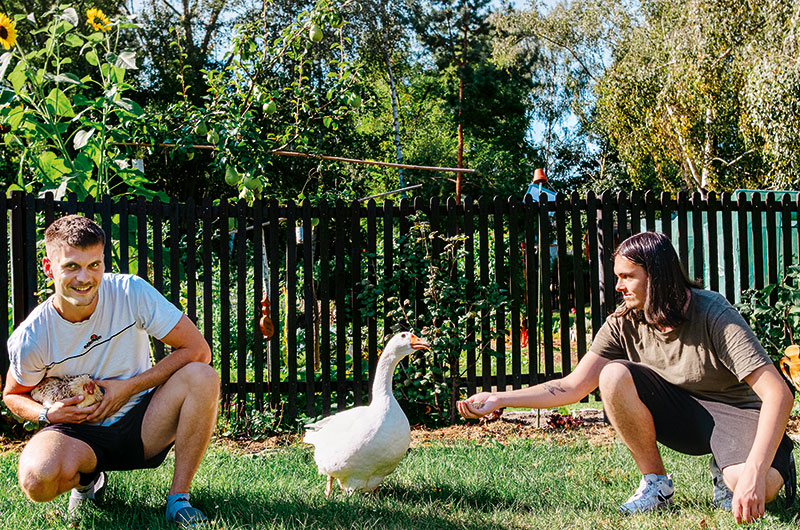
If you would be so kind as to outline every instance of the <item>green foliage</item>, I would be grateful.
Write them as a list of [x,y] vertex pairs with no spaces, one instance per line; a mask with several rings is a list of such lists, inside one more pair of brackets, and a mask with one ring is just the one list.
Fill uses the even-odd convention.
[[785,348],[800,341],[800,266],[792,266],[783,282],[776,284],[771,284],[760,290],[751,289],[743,292],[742,301],[736,307],[749,324],[773,361],[777,361],[784,356]]
[[[395,268],[391,277],[381,279],[374,290],[365,291],[365,296],[378,296],[384,293],[406,293],[408,297],[392,296],[387,301],[394,307],[386,313],[395,323],[395,329],[421,329],[421,333],[432,345],[421,360],[417,355],[406,367],[395,389],[410,406],[405,408],[411,422],[431,425],[451,423],[455,416],[455,401],[460,398],[457,389],[451,388],[446,382],[462,375],[456,370],[462,351],[470,348],[485,349],[494,355],[490,341],[504,340],[504,330],[494,331],[480,343],[475,340],[475,335],[467,331],[480,313],[504,309],[509,305],[508,293],[495,283],[487,282],[487,286],[475,285],[470,292],[464,272],[465,252],[462,236],[447,236],[432,230],[428,222],[418,216],[413,219],[409,234],[397,240]],[[414,321],[414,299],[424,306]]]
[[633,180],[645,189],[654,180],[667,190],[703,188],[729,192],[742,187],[769,188],[791,186],[796,180],[796,155],[786,148],[798,138],[794,62],[785,58],[794,55],[796,27],[795,9],[790,2],[778,0],[753,3],[710,2],[704,0],[656,1],[642,3],[642,21],[633,25],[626,39],[614,50],[614,63],[606,72],[597,89],[598,122],[616,147]]
[[295,433],[302,428],[302,422],[297,419],[290,420],[284,417],[282,409],[275,409],[268,407],[261,410],[257,409],[251,404],[244,413],[239,413],[232,407],[222,410],[218,418],[217,430],[223,438],[248,439],[258,441],[273,436],[290,433]]
[[[126,141],[130,135],[125,131],[143,117],[141,106],[125,95],[131,88],[126,79],[127,71],[137,69],[135,50],[119,48],[119,33],[136,25],[126,20],[116,19],[110,24],[89,24],[97,18],[81,19],[76,9],[66,4],[58,4],[45,14],[40,24],[37,18],[17,14],[14,18],[19,35],[15,47],[0,57],[0,78],[6,82],[0,89],[0,122],[6,126],[4,145],[12,152],[18,168],[16,182],[8,188],[41,191],[53,190],[60,196],[74,191],[80,199],[107,193],[116,194],[132,191],[148,196],[156,195],[146,187],[147,182],[141,172],[131,167],[125,156],[114,143]],[[26,42],[34,35],[46,36],[42,47],[27,50]],[[76,65],[72,57],[77,49],[81,65]],[[81,70],[91,72],[81,77],[74,72]]]
[[[269,196],[281,196],[284,191],[275,181],[279,178],[273,170],[273,150],[314,151],[320,134],[336,134],[340,124],[349,114],[359,111],[358,65],[347,58],[343,42],[323,40],[325,32],[341,34],[343,21],[339,10],[344,7],[329,0],[318,0],[312,9],[302,11],[275,36],[265,30],[266,10],[258,18],[237,25],[230,52],[225,55],[224,68],[203,70],[208,89],[202,105],[195,105],[189,98],[185,84],[178,102],[157,113],[154,121],[159,127],[151,133],[160,137],[159,141],[178,144],[179,149],[191,149],[191,144],[202,144],[215,148],[213,162],[217,174],[237,190],[240,197],[251,201],[265,193]],[[181,52],[178,60],[182,65],[181,77],[189,67],[187,50],[183,49],[185,36],[180,28],[175,28],[175,43]],[[330,53],[320,58],[315,49],[323,45]]]
[[33,422],[26,421],[24,422],[19,420],[18,417],[11,412],[2,400],[0,400],[0,439],[5,438],[13,440],[22,440],[38,426]]

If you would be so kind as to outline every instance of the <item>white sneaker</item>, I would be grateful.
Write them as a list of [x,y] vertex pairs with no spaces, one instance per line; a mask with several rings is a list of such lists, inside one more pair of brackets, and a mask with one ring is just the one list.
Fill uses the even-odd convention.
[[638,489],[625,503],[620,506],[620,512],[629,514],[650,512],[665,507],[671,502],[674,492],[671,474],[666,475],[646,474],[641,479]]
[[71,517],[78,517],[81,506],[88,500],[96,502],[101,502],[107,485],[106,476],[105,472],[100,472],[92,483],[79,489],[75,487],[71,492],[68,504],[68,512]]
[[715,460],[713,454],[709,463],[709,468],[711,473],[713,486],[713,494],[712,501],[713,505],[720,509],[731,511],[732,509],[732,503],[733,493],[727,486],[724,481],[722,473]]

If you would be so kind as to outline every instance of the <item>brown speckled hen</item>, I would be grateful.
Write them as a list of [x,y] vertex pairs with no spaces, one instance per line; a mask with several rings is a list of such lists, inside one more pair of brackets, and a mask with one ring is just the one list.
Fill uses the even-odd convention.
[[103,397],[102,389],[86,374],[74,376],[68,376],[63,378],[49,377],[45,378],[31,390],[31,397],[45,406],[50,406],[55,402],[79,395],[83,395],[83,400],[75,405],[79,407],[87,407],[101,401]]

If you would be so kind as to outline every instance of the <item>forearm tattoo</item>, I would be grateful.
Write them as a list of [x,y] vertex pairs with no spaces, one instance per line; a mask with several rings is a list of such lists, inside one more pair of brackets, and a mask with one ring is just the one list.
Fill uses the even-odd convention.
[[547,390],[550,394],[555,396],[558,393],[565,393],[566,391],[561,385],[558,381],[553,383],[544,383],[543,387]]

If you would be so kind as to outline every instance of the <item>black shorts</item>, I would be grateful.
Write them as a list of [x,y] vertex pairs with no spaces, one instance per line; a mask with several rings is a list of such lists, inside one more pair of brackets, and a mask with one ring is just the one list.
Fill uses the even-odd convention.
[[55,424],[45,427],[42,431],[56,431],[75,439],[81,440],[91,447],[97,458],[97,465],[95,472],[104,471],[152,468],[158,467],[164,460],[173,444],[171,444],[158,454],[148,459],[144,459],[144,449],[141,434],[143,419],[148,406],[155,392],[152,391],[142,397],[139,402],[114,424],[107,426],[90,425],[81,423],[63,423]]
[[[755,439],[760,409],[739,407],[715,401],[701,399],[666,381],[654,371],[640,364],[622,360],[617,362],[625,364],[631,373],[640,399],[650,411],[653,417],[658,442],[679,452],[692,455],[712,454],[720,469],[745,462]],[[779,472],[786,483],[790,475],[790,458],[793,448],[792,440],[784,433],[771,466]]]

